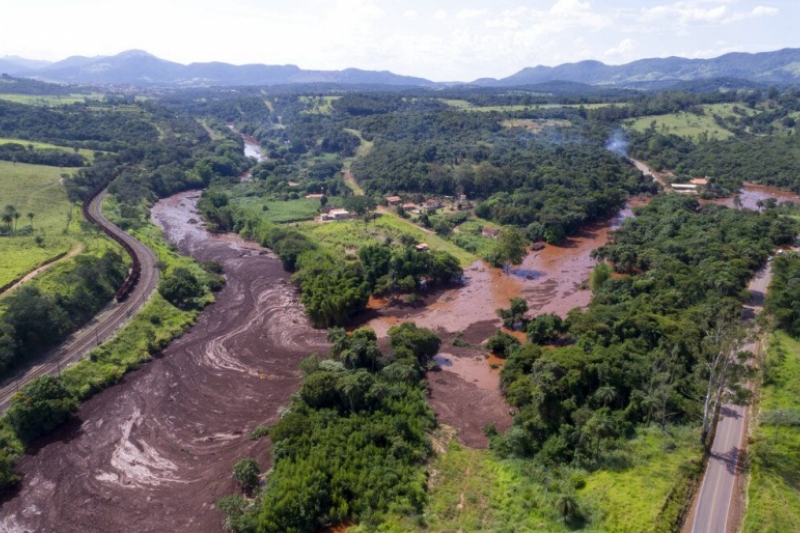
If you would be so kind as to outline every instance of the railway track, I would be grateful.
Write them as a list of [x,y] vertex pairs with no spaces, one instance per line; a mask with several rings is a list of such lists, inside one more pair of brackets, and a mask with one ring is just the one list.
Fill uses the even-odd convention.
[[125,281],[115,295],[115,300],[104,308],[93,320],[71,335],[60,345],[39,356],[31,366],[20,369],[0,383],[0,412],[5,412],[13,395],[22,387],[38,377],[58,374],[69,365],[82,359],[92,349],[111,337],[135,315],[156,289],[159,277],[156,256],[148,247],[110,222],[102,213],[101,206],[106,193],[107,182],[92,193],[83,203],[83,212],[86,219],[100,227],[103,232],[122,246],[132,259],[132,266]]

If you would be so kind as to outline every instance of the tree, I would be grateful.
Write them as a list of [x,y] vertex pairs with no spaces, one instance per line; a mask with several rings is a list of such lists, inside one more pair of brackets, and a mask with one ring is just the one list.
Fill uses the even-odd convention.
[[258,486],[260,471],[257,463],[254,458],[246,457],[241,459],[234,465],[233,472],[234,479],[238,482],[245,492],[250,493]]
[[496,312],[503,321],[504,328],[513,329],[517,324],[524,323],[524,317],[528,310],[527,300],[521,298],[510,298],[510,309],[497,309]]
[[603,262],[597,264],[591,272],[589,284],[591,289],[596,294],[605,282],[611,278],[612,268],[607,264]]
[[417,358],[420,365],[423,366],[438,353],[441,343],[441,339],[433,332],[425,328],[418,328],[413,322],[405,322],[388,330],[388,334],[390,339],[390,345],[393,351],[403,348],[410,350]]
[[33,222],[35,215],[33,212],[28,212],[27,215],[27,217],[29,220],[31,228],[33,228]]
[[526,253],[526,246],[525,237],[518,229],[510,227],[504,227],[498,236],[492,254],[492,262],[497,266],[502,266],[507,271],[510,264],[517,265],[521,263]]
[[327,196],[323,195],[320,199],[320,207],[324,208],[328,203],[328,199]]
[[719,405],[722,401],[738,399],[745,390],[739,382],[747,373],[748,368],[746,363],[750,356],[749,352],[738,352],[744,341],[740,326],[734,320],[718,322],[714,329],[706,332],[702,348],[702,359],[700,369],[706,376],[706,384],[704,393],[701,438],[701,443],[706,446],[710,446],[709,438]]
[[180,267],[175,269],[160,282],[158,289],[160,294],[168,301],[174,305],[181,307],[187,305],[195,298],[203,295],[203,287],[195,275],[190,270]]
[[78,401],[75,397],[65,386],[60,377],[46,376],[37,379],[24,387],[12,398],[10,407],[7,412],[7,418],[19,437],[24,441],[29,442],[41,435],[50,432],[57,426],[71,417],[78,409]]

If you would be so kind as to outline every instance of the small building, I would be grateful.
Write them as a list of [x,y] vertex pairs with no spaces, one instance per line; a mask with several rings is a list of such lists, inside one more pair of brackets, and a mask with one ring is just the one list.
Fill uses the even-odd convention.
[[425,201],[424,206],[429,209],[437,209],[441,207],[441,204],[438,200],[434,199],[429,199]]
[[417,209],[417,205],[413,203],[404,203],[403,205],[402,203],[402,208],[407,211],[412,211],[416,209]]
[[398,204],[402,201],[401,197],[397,196],[388,196],[384,198],[386,199],[386,200],[389,205],[394,205]]
[[706,187],[708,184],[708,178],[694,178],[690,180],[690,184],[696,185],[699,187]]
[[307,199],[320,199],[325,195],[321,194],[309,194],[304,197]]
[[296,187],[300,185],[299,182],[295,181],[288,181],[288,186],[291,187]]
[[500,230],[496,228],[489,227],[487,226],[488,227],[483,227],[482,232],[482,236],[489,238],[497,238],[500,232]]
[[332,209],[326,213],[322,214],[321,219],[323,221],[340,220],[344,220],[350,218],[350,214],[347,210],[343,209]]
[[670,188],[675,192],[683,194],[696,194],[698,187],[696,184],[685,184],[673,183]]
[[429,245],[426,243],[420,243],[422,244],[418,244],[415,246],[415,250],[421,252],[425,251],[429,251]]

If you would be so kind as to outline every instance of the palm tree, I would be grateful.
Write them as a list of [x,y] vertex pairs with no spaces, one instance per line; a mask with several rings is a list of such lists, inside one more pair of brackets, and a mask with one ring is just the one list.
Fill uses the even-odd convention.
[[33,228],[33,220],[35,216],[36,215],[32,212],[28,212],[26,216],[29,219],[31,228]]
[[14,222],[14,232],[16,233],[17,226],[17,222],[20,217],[21,217],[21,213],[15,210],[13,214]]
[[573,496],[568,494],[561,494],[556,502],[556,507],[562,517],[565,524],[578,514],[578,507],[577,502]]
[[10,213],[6,211],[2,215],[2,222],[6,224],[6,225],[9,229],[10,230],[13,217]]
[[595,397],[598,401],[604,405],[608,405],[612,403],[617,398],[617,394],[616,389],[612,386],[608,385],[604,385],[599,388],[595,393]]

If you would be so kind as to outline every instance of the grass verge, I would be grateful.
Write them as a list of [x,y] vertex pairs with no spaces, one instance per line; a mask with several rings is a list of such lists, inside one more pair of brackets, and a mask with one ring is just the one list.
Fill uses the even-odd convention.
[[748,490],[748,505],[742,529],[743,533],[781,533],[791,531],[800,531],[800,343],[779,330],[770,339],[760,403],[760,417],[755,419],[750,458],[750,480]]

